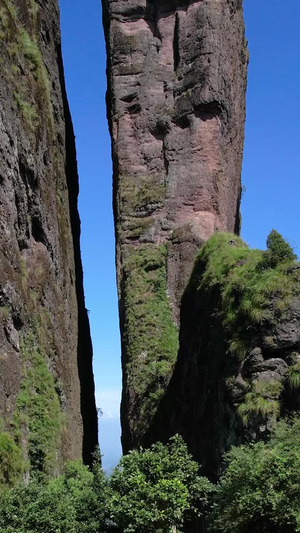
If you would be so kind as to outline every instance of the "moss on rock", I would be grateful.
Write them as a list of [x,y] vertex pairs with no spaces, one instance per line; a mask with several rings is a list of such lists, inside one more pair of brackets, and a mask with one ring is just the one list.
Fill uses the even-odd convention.
[[165,244],[158,247],[149,244],[138,248],[132,248],[124,263],[124,272],[126,320],[124,326],[124,332],[123,343],[126,348],[126,373],[128,381],[128,388],[136,398],[135,403],[139,411],[138,422],[140,428],[146,427],[153,415],[170,379],[178,350],[178,331],[172,320],[172,315],[167,292],[167,283],[166,260],[167,251]]
[[20,345],[20,350],[22,358],[22,380],[14,414],[13,423],[16,440],[22,450],[24,462],[28,461],[28,468],[41,471],[47,474],[52,474],[56,472],[58,467],[58,453],[64,422],[64,417],[62,412],[54,378],[48,366],[38,340],[36,332],[32,330],[24,336]]
[[[54,126],[53,110],[51,98],[50,79],[42,57],[37,28],[37,23],[39,8],[38,4],[33,0],[27,0],[26,8],[29,18],[28,24],[29,32],[25,28],[22,16],[10,0],[3,0],[3,5],[0,9],[0,37],[6,44],[6,48],[9,58],[9,62],[12,63],[11,70],[5,70],[5,75],[10,81],[13,87],[12,92],[17,109],[20,113],[24,121],[33,133],[37,131],[39,127],[46,125],[48,130],[52,134]],[[20,74],[26,72],[26,76]]]
[[120,198],[122,206],[122,216],[131,215],[136,216],[137,213],[145,211],[148,212],[162,205],[165,199],[166,191],[166,186],[163,180],[163,176],[159,174],[148,177],[150,175],[125,175],[120,177]]

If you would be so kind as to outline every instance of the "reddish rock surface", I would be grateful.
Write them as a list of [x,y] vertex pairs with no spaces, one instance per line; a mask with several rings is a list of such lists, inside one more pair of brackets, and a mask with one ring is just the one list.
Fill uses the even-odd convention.
[[[1,0],[1,44],[0,56],[1,71],[0,96],[0,415],[4,422],[4,429],[21,435],[21,443],[25,458],[30,450],[34,422],[31,417],[40,416],[34,397],[43,393],[35,379],[41,368],[46,372],[54,406],[58,396],[63,421],[60,425],[60,435],[56,432],[48,455],[55,458],[52,466],[56,472],[65,458],[79,458],[84,453],[85,460],[89,462],[97,440],[97,421],[93,391],[92,352],[88,321],[84,303],[81,262],[79,245],[80,223],[77,208],[78,181],[74,137],[65,90],[60,42],[58,1]],[[45,392],[43,410],[50,410]],[[46,452],[41,448],[40,455],[41,467]],[[26,400],[19,400],[21,392]],[[59,421],[53,419],[53,427]]]
[[[142,441],[143,429],[137,430],[131,420],[136,395],[128,383],[131,338],[127,331],[126,284],[124,264],[129,253],[146,244],[149,248],[167,244],[166,270],[167,276],[167,293],[174,323],[178,326],[180,300],[191,271],[197,248],[216,230],[239,232],[240,179],[244,133],[246,80],[248,55],[244,32],[242,0],[155,1],[145,0],[113,1],[103,0],[108,62],[108,117],[112,139],[112,149],[114,173],[114,202],[117,248],[117,268],[121,315],[124,381],[123,402],[123,442],[125,450]],[[136,413],[143,403],[142,399],[134,408]]]

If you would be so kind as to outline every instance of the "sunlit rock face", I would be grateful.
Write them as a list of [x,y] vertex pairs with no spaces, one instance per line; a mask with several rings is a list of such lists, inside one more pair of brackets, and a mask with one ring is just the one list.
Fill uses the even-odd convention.
[[103,0],[104,24],[107,45],[108,103],[108,117],[111,135],[114,179],[114,204],[117,250],[117,275],[119,288],[123,367],[123,389],[122,412],[123,444],[125,450],[143,442],[143,436],[168,384],[177,355],[180,300],[190,274],[197,249],[217,230],[239,232],[240,177],[244,134],[246,80],[248,56],[245,38],[242,5],[241,0],[161,1],[149,0],[117,1]]
[[97,424],[93,392],[92,355],[88,321],[84,303],[81,262],[79,245],[80,223],[77,208],[78,181],[73,130],[65,90],[61,53],[58,2],[54,0],[0,0],[1,66],[0,101],[0,406],[1,428],[11,432],[22,449],[24,464],[50,473],[57,472],[65,459],[80,457],[83,453],[86,461],[92,460],[90,455],[97,442]]

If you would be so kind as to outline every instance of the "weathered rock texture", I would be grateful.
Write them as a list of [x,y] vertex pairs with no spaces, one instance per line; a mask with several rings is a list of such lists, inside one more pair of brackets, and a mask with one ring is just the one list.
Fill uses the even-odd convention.
[[182,300],[181,315],[180,347],[177,361],[171,381],[145,439],[147,444],[158,439],[166,440],[177,431],[183,436],[195,458],[203,465],[203,472],[215,481],[221,471],[223,452],[243,442],[267,438],[276,420],[281,416],[299,409],[300,403],[300,264],[292,261],[275,264],[270,263],[268,253],[247,248],[240,238],[229,234],[215,234],[204,246],[199,254],[189,283]]
[[217,230],[239,232],[240,177],[244,132],[247,55],[241,0],[172,0],[133,0],[125,1],[103,0],[104,21],[108,59],[108,116],[112,140],[114,183],[114,203],[117,249],[117,272],[119,289],[123,363],[123,389],[122,412],[123,444],[125,450],[143,441],[143,435],[168,383],[177,354],[177,332],[180,300],[189,277],[196,252],[199,246]]
[[0,95],[0,415],[3,420],[2,428],[12,433],[21,447],[26,464],[47,472],[57,471],[64,459],[81,457],[82,451],[86,461],[90,460],[97,441],[97,426],[92,369],[92,353],[88,321],[84,301],[79,243],[80,223],[77,208],[78,181],[73,130],[66,97],[61,54],[58,4],[57,0],[0,0],[1,72]]

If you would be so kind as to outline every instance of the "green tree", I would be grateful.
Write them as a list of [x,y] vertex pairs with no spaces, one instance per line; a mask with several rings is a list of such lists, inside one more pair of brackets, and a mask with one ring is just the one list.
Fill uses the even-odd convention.
[[267,246],[267,250],[265,253],[265,258],[270,264],[270,266],[275,266],[281,263],[292,261],[296,260],[297,258],[292,248],[287,241],[283,238],[281,234],[274,229],[273,229],[268,236],[266,242]]
[[0,533],[98,533],[106,531],[104,522],[105,518],[107,484],[104,474],[99,468],[95,475],[79,461],[67,463],[65,474],[54,479],[41,478],[32,480],[28,486],[21,484],[11,490],[4,492],[0,501]]
[[133,451],[122,458],[119,464],[114,470],[110,479],[111,494],[109,500],[110,517],[113,524],[121,531],[128,533],[140,533],[169,532],[172,527],[180,527],[185,519],[194,516],[201,516],[201,510],[208,502],[208,497],[213,488],[207,479],[198,475],[199,466],[188,453],[186,445],[180,436],[176,435],[165,445],[157,443],[147,450]]
[[211,518],[211,532],[216,533],[294,533],[300,531],[300,485],[299,481],[300,463],[300,420],[295,420],[291,422],[281,421],[277,424],[273,435],[268,443],[260,442],[233,448],[225,456],[228,466],[217,488],[215,503]]

